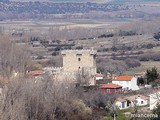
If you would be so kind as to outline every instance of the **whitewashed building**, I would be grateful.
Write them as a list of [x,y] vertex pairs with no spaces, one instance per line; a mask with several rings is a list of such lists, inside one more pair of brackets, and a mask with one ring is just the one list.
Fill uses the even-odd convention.
[[118,98],[115,103],[116,106],[120,109],[125,109],[130,107],[139,106],[145,106],[149,104],[149,96],[142,95],[138,94],[139,95],[125,96],[121,98]]
[[142,95],[138,94],[139,95],[134,95],[126,97],[125,98],[129,103],[130,108],[131,107],[134,107],[135,105],[138,106],[145,106],[149,104],[149,96]]
[[117,98],[115,102],[115,106],[119,109],[121,110],[122,109],[126,109],[130,106],[127,105],[127,100],[126,100],[122,98]]
[[120,77],[115,77],[115,79],[112,79],[112,83],[117,84],[123,87],[121,88],[124,90],[138,90],[139,88],[137,84],[137,78],[132,76],[118,76]]
[[97,73],[96,76],[96,80],[103,80],[104,76],[103,74],[99,73]]

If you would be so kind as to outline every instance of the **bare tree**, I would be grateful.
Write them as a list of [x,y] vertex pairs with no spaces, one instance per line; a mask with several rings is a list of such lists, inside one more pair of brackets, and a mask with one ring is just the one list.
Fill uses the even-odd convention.
[[83,85],[88,86],[89,86],[90,82],[89,84],[91,78],[91,74],[90,76],[89,72],[84,72],[86,73],[83,72],[82,74],[82,71],[79,71],[76,76],[76,80],[77,84],[82,85],[80,86],[85,86]]
[[1,37],[0,40],[1,40],[0,49],[0,73],[4,78],[7,77],[9,79],[12,75],[14,70],[16,72],[22,73],[24,74],[29,66],[30,66],[31,60],[30,56],[30,52],[27,46],[20,46],[16,45],[13,41],[11,41],[9,37]]
[[5,77],[9,78],[11,75],[11,73],[13,69],[13,67],[11,63],[12,55],[11,51],[13,50],[13,47],[11,42],[8,37],[3,37],[1,38],[0,51],[0,70],[3,77]]
[[110,110],[110,112],[113,111],[115,99],[117,98],[117,94],[104,94],[100,92],[101,91],[95,89],[95,90],[90,91],[86,94],[84,98],[86,103],[90,106],[90,107],[99,109],[103,109],[109,112]]
[[76,120],[92,120],[92,110],[88,107],[82,101],[78,99],[77,94],[73,94],[75,90],[76,89],[72,83],[68,82],[58,82],[57,80],[53,79],[48,76],[44,76],[44,78],[40,79],[22,79],[16,80],[11,82],[4,91],[4,95],[1,102],[0,109],[0,114],[1,118],[0,119],[7,120],[9,119],[14,120],[14,119],[19,120],[36,120],[34,119],[41,120]]
[[105,74],[110,73],[111,75],[114,74],[119,74],[120,75],[121,74],[128,68],[125,62],[123,61],[109,59],[99,58],[102,59],[97,61],[101,61],[97,63],[98,70],[100,70],[100,72],[107,73]]
[[[83,87],[75,87],[75,86],[73,82],[65,81],[58,81],[57,79],[53,79],[51,76],[45,75],[44,74],[43,78],[34,79],[32,78],[27,79],[25,78],[18,79],[10,82],[7,86],[3,88],[3,93],[1,98],[0,107],[0,119],[5,120],[9,120],[7,119],[14,120],[96,120],[100,118],[102,116],[98,115],[98,112],[93,112],[94,109],[105,110],[110,111],[113,109],[113,105],[116,97],[116,93],[115,95],[107,95],[103,94],[98,90],[91,90],[85,93]],[[94,116],[97,114],[97,117]]]

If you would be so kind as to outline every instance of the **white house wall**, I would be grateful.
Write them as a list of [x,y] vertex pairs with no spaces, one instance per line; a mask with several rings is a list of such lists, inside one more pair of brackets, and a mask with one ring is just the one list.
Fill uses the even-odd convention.
[[125,89],[130,86],[127,86],[126,81],[112,81],[113,84],[117,84],[123,87],[121,88],[123,89]]
[[113,84],[117,84],[123,87],[121,88],[123,89],[128,89],[126,88],[133,90],[138,90],[139,88],[137,84],[137,78],[133,77],[131,81],[112,81]]
[[117,101],[115,104],[119,109],[124,109],[129,108],[127,106],[127,102],[125,100],[124,104],[124,108],[122,108],[122,102]]
[[[143,106],[148,105],[148,100],[140,99],[142,98],[137,98],[136,101],[137,101],[136,105],[139,106]],[[140,102],[144,101],[143,102],[143,103]]]
[[137,84],[137,78],[135,77],[133,77],[130,83],[130,88],[133,90],[138,90],[139,88]]
[[102,80],[104,78],[102,77],[96,77],[96,80]]

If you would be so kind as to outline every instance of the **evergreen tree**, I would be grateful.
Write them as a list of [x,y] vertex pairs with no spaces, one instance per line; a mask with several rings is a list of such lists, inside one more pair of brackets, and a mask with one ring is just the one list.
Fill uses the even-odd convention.
[[152,82],[157,79],[159,75],[156,67],[151,68],[153,69],[148,69],[146,73],[147,80],[147,84],[148,84]]

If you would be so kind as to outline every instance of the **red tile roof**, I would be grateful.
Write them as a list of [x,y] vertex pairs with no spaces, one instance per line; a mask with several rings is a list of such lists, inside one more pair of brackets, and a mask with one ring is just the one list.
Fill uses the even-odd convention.
[[122,88],[122,86],[116,84],[110,83],[106,84],[102,84],[100,87],[100,88],[105,89],[109,88],[112,89],[118,88]]
[[149,100],[149,96],[143,95],[138,94],[137,96],[136,94],[136,97],[140,97],[140,98],[145,100]]
[[114,79],[112,80],[115,81],[132,81],[130,80],[134,77],[132,76],[119,76]]
[[122,98],[117,98],[116,101],[123,102],[127,101],[126,100]]
[[96,77],[104,77],[104,75],[100,73],[98,73],[97,72]]
[[35,71],[30,71],[30,74],[34,76],[36,76],[44,74],[44,71],[42,70],[33,70]]

